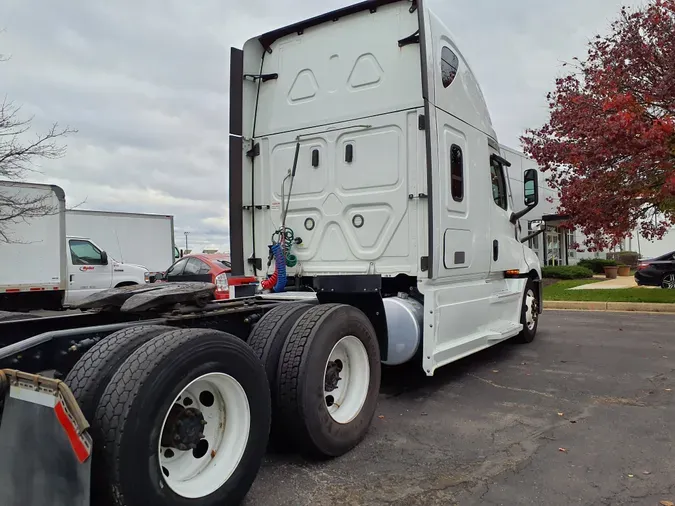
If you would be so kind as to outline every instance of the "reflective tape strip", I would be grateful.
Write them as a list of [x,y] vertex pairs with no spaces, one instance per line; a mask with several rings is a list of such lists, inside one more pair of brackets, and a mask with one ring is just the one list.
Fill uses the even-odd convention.
[[74,452],[79,462],[84,463],[89,457],[92,449],[87,447],[78,433],[77,429],[73,421],[66,411],[61,401],[59,401],[54,408],[58,421],[64,429]]
[[53,286],[51,287],[39,287],[17,288],[8,288],[4,289],[4,293],[11,293],[30,292],[45,291],[50,290],[61,290],[61,288],[57,286]]
[[56,404],[56,398],[53,394],[19,387],[12,385],[10,387],[10,397],[27,402],[44,406],[54,408]]

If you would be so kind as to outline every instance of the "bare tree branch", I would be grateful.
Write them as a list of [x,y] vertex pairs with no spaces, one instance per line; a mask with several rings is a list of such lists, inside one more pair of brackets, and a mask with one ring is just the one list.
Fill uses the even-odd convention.
[[[21,180],[29,173],[38,173],[36,162],[43,159],[57,159],[65,155],[66,147],[61,142],[62,138],[76,131],[67,127],[63,128],[56,123],[45,133],[30,135],[33,117],[23,119],[20,115],[21,108],[5,97],[0,104],[0,180],[15,181]],[[20,222],[58,212],[45,197],[28,197],[18,192],[5,191],[0,193],[0,243],[14,242],[10,230],[11,226]],[[7,57],[0,53],[0,62],[7,61]]]

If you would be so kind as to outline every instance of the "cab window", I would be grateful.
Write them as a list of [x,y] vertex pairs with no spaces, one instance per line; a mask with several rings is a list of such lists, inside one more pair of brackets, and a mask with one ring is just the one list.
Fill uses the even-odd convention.
[[69,245],[72,263],[74,265],[105,265],[103,261],[103,256],[100,250],[94,246],[91,242],[80,240],[70,240]]
[[498,162],[494,161],[490,164],[491,176],[492,197],[495,203],[500,207],[505,210],[508,208],[507,197],[507,189],[503,166]]

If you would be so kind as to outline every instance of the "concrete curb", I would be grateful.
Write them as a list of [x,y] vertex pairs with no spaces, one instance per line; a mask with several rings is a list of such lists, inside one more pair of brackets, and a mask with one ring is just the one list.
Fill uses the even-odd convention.
[[578,301],[550,301],[544,300],[543,306],[544,310],[549,309],[561,309],[591,311],[623,311],[646,312],[671,313],[675,313],[675,304],[667,303],[641,303],[619,302]]

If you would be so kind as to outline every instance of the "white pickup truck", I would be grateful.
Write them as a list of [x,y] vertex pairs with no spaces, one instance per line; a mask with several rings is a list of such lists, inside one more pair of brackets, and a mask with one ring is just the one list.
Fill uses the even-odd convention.
[[0,194],[17,199],[43,199],[49,209],[47,214],[39,217],[13,220],[4,230],[9,242],[0,244],[0,311],[20,311],[40,309],[60,309],[74,304],[98,291],[110,288],[147,283],[148,271],[144,266],[121,263],[109,257],[105,251],[87,237],[69,237],[66,233],[66,208],[64,191],[56,186],[25,183],[0,182]]

